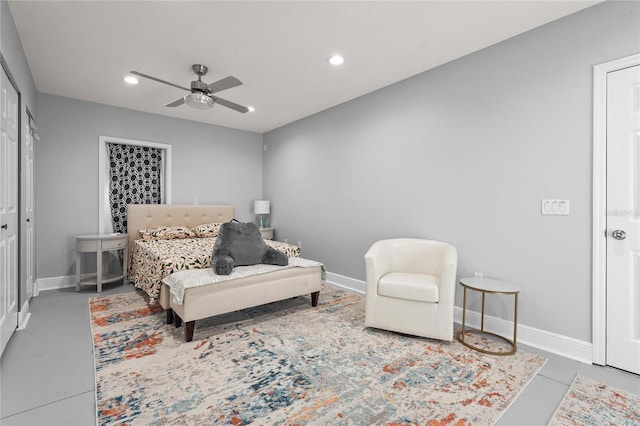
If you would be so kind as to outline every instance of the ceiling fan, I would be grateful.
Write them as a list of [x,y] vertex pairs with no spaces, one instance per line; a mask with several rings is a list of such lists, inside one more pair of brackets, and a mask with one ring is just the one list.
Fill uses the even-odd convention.
[[210,84],[203,83],[201,79],[209,70],[206,66],[199,64],[195,64],[191,67],[194,72],[198,76],[197,80],[191,82],[191,87],[188,88],[162,80],[158,78],[135,71],[131,71],[132,74],[191,92],[165,105],[166,107],[176,107],[180,105],[185,104],[197,109],[208,109],[213,107],[216,103],[242,113],[248,112],[249,108],[215,96],[213,94],[224,90],[239,86],[243,84],[240,80],[232,76],[227,77]]

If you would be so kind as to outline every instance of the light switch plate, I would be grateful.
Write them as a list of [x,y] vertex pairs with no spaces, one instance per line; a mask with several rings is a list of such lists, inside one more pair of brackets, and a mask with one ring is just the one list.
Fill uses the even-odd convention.
[[541,215],[569,215],[570,209],[570,204],[569,200],[548,199],[541,201]]

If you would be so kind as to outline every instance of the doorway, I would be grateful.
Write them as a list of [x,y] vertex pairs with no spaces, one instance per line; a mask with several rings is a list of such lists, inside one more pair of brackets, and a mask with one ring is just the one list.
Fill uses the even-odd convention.
[[172,146],[168,144],[103,136],[99,136],[99,192],[100,196],[99,213],[99,233],[110,233],[114,232],[111,211],[111,204],[109,198],[109,175],[110,165],[107,144],[116,144],[140,147],[147,147],[161,150],[163,154],[162,177],[162,203],[167,204],[171,204],[172,200]]
[[593,268],[593,363],[608,365],[640,375],[640,152],[640,55],[634,55],[594,67],[594,155]]

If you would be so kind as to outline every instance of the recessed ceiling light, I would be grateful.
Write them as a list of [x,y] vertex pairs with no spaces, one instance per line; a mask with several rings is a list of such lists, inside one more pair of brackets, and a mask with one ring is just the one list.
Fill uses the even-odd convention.
[[248,111],[250,112],[254,112],[255,110],[256,109],[252,106],[248,106]]
[[134,85],[139,83],[138,79],[136,77],[130,76],[126,76],[125,78],[124,76],[124,81],[128,84]]
[[338,55],[334,55],[328,58],[328,62],[333,65],[340,65],[344,63],[344,59],[342,56]]

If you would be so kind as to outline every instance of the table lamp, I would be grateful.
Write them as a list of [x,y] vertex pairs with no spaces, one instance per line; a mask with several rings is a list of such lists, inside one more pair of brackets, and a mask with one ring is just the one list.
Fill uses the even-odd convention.
[[254,214],[259,215],[258,224],[260,228],[264,228],[265,224],[264,215],[266,214],[270,214],[270,201],[264,200],[254,200]]

